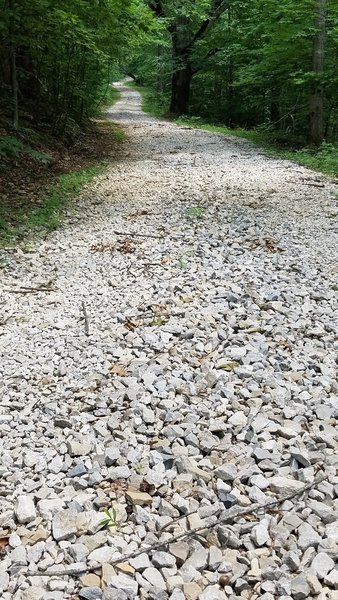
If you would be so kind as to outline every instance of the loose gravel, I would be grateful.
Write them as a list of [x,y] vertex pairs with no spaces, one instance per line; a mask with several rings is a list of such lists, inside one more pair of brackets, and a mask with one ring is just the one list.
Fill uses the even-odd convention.
[[[139,94],[121,86],[122,98],[108,114],[129,134],[120,156],[96,182],[85,190],[60,230],[22,249],[1,251],[2,287],[0,306],[1,381],[0,422],[1,439],[0,584],[2,600],[131,600],[135,599],[178,600],[301,600],[311,597],[332,600],[338,599],[338,533],[337,232],[337,187],[327,178],[286,161],[271,158],[246,141],[152,119],[141,112]],[[250,513],[250,508],[291,494],[295,497],[272,508]],[[246,510],[245,515],[224,523],[228,511]]]

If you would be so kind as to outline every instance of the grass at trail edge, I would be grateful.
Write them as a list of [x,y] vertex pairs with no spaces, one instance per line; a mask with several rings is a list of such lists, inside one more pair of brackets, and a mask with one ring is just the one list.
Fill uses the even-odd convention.
[[[120,144],[125,138],[124,132],[112,123],[98,120],[94,123],[87,134],[81,134],[77,143],[66,151],[66,157],[61,157],[60,148],[46,147],[46,152],[40,153],[18,141],[13,142],[12,136],[2,136],[3,146],[7,153],[1,157],[3,161],[0,165],[0,186],[2,190],[0,208],[0,248],[18,243],[34,233],[44,234],[58,228],[62,222],[62,216],[65,210],[72,207],[72,201],[84,186],[106,170],[109,160],[113,160]],[[111,89],[105,101],[105,106],[112,106],[120,97],[119,91]]]
[[[215,124],[205,121],[201,117],[187,116],[181,116],[174,121],[179,124],[198,128],[209,131],[246,139],[256,144],[267,151],[270,155],[286,159],[314,170],[338,178],[338,145],[323,142],[319,149],[313,149],[306,147],[297,150],[286,146],[281,147],[274,139],[276,134],[263,129],[246,130],[241,128],[231,129],[221,124]],[[166,112],[168,108],[168,102],[167,98],[161,97],[149,88],[131,83],[130,87],[140,93],[142,97],[142,107],[145,112],[154,116],[165,118],[167,117]],[[285,139],[286,145],[288,140]]]

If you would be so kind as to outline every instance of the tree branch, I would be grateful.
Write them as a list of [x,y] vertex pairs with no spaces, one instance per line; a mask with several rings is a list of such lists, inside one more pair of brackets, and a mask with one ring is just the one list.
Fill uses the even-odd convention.
[[150,0],[149,4],[149,8],[155,13],[158,18],[163,17],[165,16],[163,6],[161,0]]
[[182,53],[189,53],[192,49],[196,42],[204,38],[215,22],[225,11],[229,9],[229,4],[228,0],[216,0],[208,16],[202,23],[199,29],[193,37],[189,43],[182,51]]
[[[204,532],[215,528],[220,525],[231,525],[239,518],[260,512],[264,515],[271,509],[276,507],[288,500],[291,500],[306,493],[319,485],[322,481],[326,480],[326,475],[322,472],[314,481],[306,485],[302,488],[291,493],[277,498],[264,504],[256,503],[248,507],[233,507],[232,509],[226,510],[220,515],[214,519],[210,517],[213,521],[202,525],[187,531],[183,531],[166,539],[157,542],[149,546],[142,546],[132,553],[123,555],[109,563],[112,567],[120,563],[124,563],[139,556],[145,552],[148,554],[153,551],[166,547],[170,544],[178,541],[188,539]],[[87,573],[94,573],[102,570],[102,565],[75,569],[65,569],[61,571],[47,571],[39,573],[40,577],[71,576],[78,576]],[[28,576],[34,576],[37,572],[28,570],[25,574]],[[176,519],[168,525],[172,525],[179,519]],[[178,518],[184,518],[186,514]]]
[[209,58],[224,50],[224,48],[213,48],[215,49],[210,49],[209,51],[201,60],[202,65],[198,67],[192,67],[192,72],[195,74],[202,70],[203,68],[203,63]]

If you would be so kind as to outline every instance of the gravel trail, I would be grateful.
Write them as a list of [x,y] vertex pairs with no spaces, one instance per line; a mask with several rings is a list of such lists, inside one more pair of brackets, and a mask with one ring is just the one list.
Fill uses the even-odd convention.
[[[337,186],[327,178],[289,162],[272,158],[244,140],[169,123],[142,114],[139,94],[121,86],[122,98],[107,114],[122,126],[128,136],[119,156],[106,173],[85,189],[59,231],[16,251],[1,250],[0,343],[0,547],[4,546],[0,568],[0,595],[3,600],[154,600],[300,600],[312,597],[322,600],[338,599],[338,398],[337,365],[338,215]],[[229,509],[236,512],[295,493],[276,509],[267,509],[222,524]],[[103,528],[104,510],[113,508],[109,525]],[[139,557],[127,560],[127,555],[143,551]],[[188,535],[194,528],[203,528],[198,535]]]

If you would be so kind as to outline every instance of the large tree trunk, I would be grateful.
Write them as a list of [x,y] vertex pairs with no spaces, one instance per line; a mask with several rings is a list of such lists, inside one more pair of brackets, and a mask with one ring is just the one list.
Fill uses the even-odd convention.
[[19,124],[18,92],[17,62],[17,58],[16,54],[17,52],[15,44],[13,40],[15,34],[14,23],[14,0],[8,0],[7,6],[8,6],[10,13],[10,20],[10,61],[11,83],[12,91],[13,113],[13,128],[17,131]]
[[189,23],[187,17],[183,16],[177,18],[175,23],[171,31],[173,54],[174,71],[172,77],[172,82],[170,112],[174,115],[178,115],[187,114],[189,108],[190,92],[191,83],[193,74],[190,62],[190,56],[192,49],[189,45],[190,40]]
[[172,79],[172,88],[170,109],[170,113],[177,115],[187,114],[189,109],[190,92],[192,77],[192,69],[188,66],[174,73]]
[[310,112],[309,143],[318,147],[323,141],[324,137],[324,105],[323,90],[320,78],[324,71],[325,49],[326,17],[326,0],[316,0],[316,16],[315,23],[317,31],[313,44],[313,70],[316,77],[316,81],[310,95]]
[[19,121],[18,98],[18,84],[17,75],[16,56],[16,52],[15,48],[11,48],[11,76],[12,90],[13,112],[13,127],[16,131],[19,126]]

